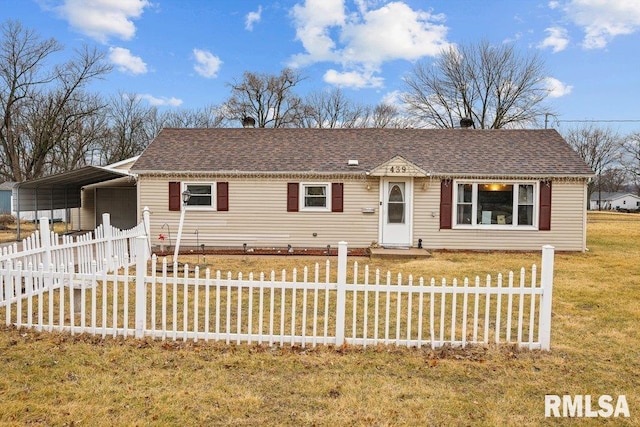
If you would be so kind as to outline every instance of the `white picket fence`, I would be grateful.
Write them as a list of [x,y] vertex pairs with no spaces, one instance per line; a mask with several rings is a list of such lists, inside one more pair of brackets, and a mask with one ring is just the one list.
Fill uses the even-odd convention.
[[[244,276],[205,270],[204,276],[197,266],[191,273],[188,266],[173,265],[172,273],[165,259],[160,262],[154,255],[150,264],[142,257],[137,258],[134,275],[126,264],[122,273],[106,273],[94,262],[90,273],[74,272],[71,264],[66,271],[7,268],[0,270],[0,318],[4,316],[6,325],[108,336],[129,336],[179,340],[212,340],[237,343],[312,346],[319,345],[393,345],[437,348],[444,345],[465,346],[469,344],[513,343],[524,348],[550,350],[550,338],[554,248],[546,245],[542,251],[542,268],[539,284],[535,264],[527,275],[524,268],[516,275],[479,278],[450,281],[386,275],[355,263],[348,282],[346,243],[340,242],[336,269],[329,263],[287,272]],[[144,251],[145,238],[137,238],[137,251]]]
[[[74,270],[81,273],[91,273],[94,260],[107,260],[106,264],[101,261],[97,263],[98,270],[107,272],[123,267],[137,257],[135,239],[140,236],[148,236],[149,211],[146,207],[143,213],[143,222],[128,230],[121,230],[111,225],[109,213],[103,213],[102,224],[93,231],[78,236],[66,235],[60,235],[50,230],[50,224],[48,218],[41,218],[39,222],[39,228],[30,236],[22,240],[21,248],[18,243],[0,248],[0,269],[5,268],[10,264],[15,267],[19,264],[24,268],[31,266],[37,269],[41,265],[46,272],[52,267],[54,271],[59,269],[66,270],[70,264],[74,265]],[[144,257],[151,253],[148,244],[144,253],[140,254]]]

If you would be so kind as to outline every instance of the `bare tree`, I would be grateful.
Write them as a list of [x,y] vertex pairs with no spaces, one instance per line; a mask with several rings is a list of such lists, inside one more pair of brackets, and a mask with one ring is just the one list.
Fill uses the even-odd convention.
[[164,127],[199,128],[215,128],[222,127],[226,119],[221,107],[212,105],[199,109],[186,109],[170,110],[164,113],[159,116]]
[[366,113],[365,108],[355,104],[349,100],[339,88],[328,90],[309,93],[304,100],[303,116],[300,125],[301,127],[322,128],[351,128],[356,127],[358,123],[364,121]]
[[624,191],[628,181],[628,175],[626,171],[623,167],[617,167],[613,166],[605,170],[598,176],[594,185],[595,188],[600,188],[604,192],[619,192]]
[[631,179],[636,194],[640,194],[640,132],[634,132],[626,137],[623,146],[623,164]]
[[538,117],[549,111],[541,104],[549,93],[545,84],[544,66],[541,58],[535,54],[529,56],[521,55],[509,44],[494,46],[485,41],[475,44],[469,44],[445,49],[433,65],[422,63],[416,64],[409,76],[405,79],[406,91],[404,98],[410,114],[425,127],[450,128],[458,127],[462,118],[472,119],[474,127],[495,129],[509,127],[524,127],[538,122]]
[[584,161],[589,165],[596,175],[596,179],[589,183],[588,188],[588,200],[595,190],[598,194],[598,206],[601,207],[601,195],[602,191],[606,191],[603,187],[603,174],[620,160],[620,153],[621,141],[619,136],[610,129],[596,127],[592,125],[580,126],[569,130],[564,136],[567,141]]
[[143,104],[143,100],[135,94],[118,93],[118,95],[111,97],[106,113],[109,129],[108,136],[103,142],[100,153],[101,163],[106,164],[117,162],[140,154],[153,137],[149,132],[148,124],[152,122],[150,119],[154,112],[152,108]]
[[88,82],[109,72],[111,68],[103,62],[104,54],[92,49],[85,48],[76,52],[72,59],[58,66],[48,67],[47,62],[53,54],[61,50],[62,46],[53,39],[41,40],[34,31],[23,28],[18,22],[8,21],[1,26],[2,38],[0,45],[0,113],[2,117],[0,125],[0,174],[9,180],[20,181],[36,178],[57,169],[52,157],[56,147],[73,139],[73,132],[84,118],[97,113],[101,106],[93,102],[84,102],[91,98],[83,90]]
[[391,104],[381,103],[371,109],[367,122],[366,127],[381,128],[401,128],[412,127],[412,121],[400,112],[397,106]]
[[257,127],[289,127],[294,126],[299,122],[302,108],[302,101],[293,91],[294,87],[304,78],[296,71],[290,68],[286,68],[278,75],[245,72],[241,81],[237,81],[229,85],[231,89],[231,95],[224,105],[224,109],[227,119],[239,123],[246,117],[250,117],[254,119]]
[[[59,137],[54,145],[44,157],[46,163],[43,175],[48,175],[71,170],[85,165],[94,163],[94,158],[99,151],[100,143],[106,138],[107,128],[105,115],[94,113],[87,115],[86,111],[102,111],[105,102],[96,95],[83,93],[78,94],[77,98],[67,103],[65,108],[66,113],[55,118],[56,122],[63,121],[65,117],[76,115],[76,119],[65,125],[59,125],[59,129],[66,128],[65,133]],[[30,129],[39,132],[48,127],[37,123],[40,117],[48,117],[46,106],[50,108],[54,103],[45,103],[44,113],[38,113],[38,102],[33,102],[34,111],[27,116],[36,122]],[[34,158],[42,156],[33,156]]]
[[135,94],[120,93],[119,95],[111,98],[106,115],[108,122],[108,132],[99,145],[98,152],[101,164],[108,164],[139,155],[164,127],[193,128],[204,128],[221,127],[224,122],[224,117],[220,111],[219,107],[211,106],[200,109],[183,109],[169,110],[161,112],[155,107],[145,105],[143,99]]

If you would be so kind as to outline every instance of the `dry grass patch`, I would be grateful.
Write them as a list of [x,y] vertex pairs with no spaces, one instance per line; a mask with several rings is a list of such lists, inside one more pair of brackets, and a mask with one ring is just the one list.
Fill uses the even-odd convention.
[[[20,236],[17,235],[17,223],[14,217],[7,215],[3,215],[0,222],[3,226],[0,229],[0,243],[5,243],[19,241],[30,236],[39,228],[39,224],[29,221],[22,221],[20,224]],[[54,223],[52,229],[57,233],[61,234],[67,232],[67,225],[64,223]]]
[[[527,351],[508,346],[477,346],[464,349],[410,349],[394,347],[342,348],[325,347],[309,348],[291,347],[275,348],[253,345],[226,345],[209,342],[142,341],[42,333],[5,327],[0,332],[0,425],[14,425],[370,425],[575,425],[575,420],[544,419],[544,394],[626,395],[632,417],[612,420],[611,425],[639,425],[640,319],[640,215],[615,215],[590,214],[588,254],[556,254],[551,352]],[[374,268],[429,277],[459,277],[503,273],[540,262],[540,253],[492,254],[436,253],[432,259],[420,261],[364,260]],[[249,257],[215,258],[207,255],[206,262],[215,269],[241,271],[245,274],[323,263],[327,258],[263,258]]]

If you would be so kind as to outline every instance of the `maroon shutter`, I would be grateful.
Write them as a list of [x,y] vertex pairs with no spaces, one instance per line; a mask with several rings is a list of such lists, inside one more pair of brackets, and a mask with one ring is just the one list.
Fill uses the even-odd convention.
[[169,182],[169,211],[181,211],[181,182]]
[[298,195],[299,193],[299,183],[287,183],[287,212],[297,212],[299,209]]
[[440,213],[440,229],[452,229],[452,208],[453,186],[453,181],[449,180],[442,180],[441,183]]
[[343,212],[343,183],[332,183],[332,203],[331,208],[332,212]]
[[217,211],[229,211],[228,196],[228,182],[217,182],[216,187],[216,205]]
[[551,201],[552,185],[551,181],[542,181],[540,184],[540,199],[539,206],[540,210],[539,219],[539,230],[546,231],[551,230]]

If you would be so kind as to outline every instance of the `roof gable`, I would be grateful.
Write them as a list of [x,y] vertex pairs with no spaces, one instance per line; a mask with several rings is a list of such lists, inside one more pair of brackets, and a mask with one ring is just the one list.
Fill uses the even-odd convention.
[[396,176],[419,176],[424,177],[430,175],[429,173],[401,156],[396,156],[388,161],[376,167],[370,171],[370,176],[387,176],[391,175]]

